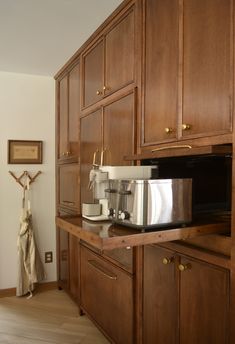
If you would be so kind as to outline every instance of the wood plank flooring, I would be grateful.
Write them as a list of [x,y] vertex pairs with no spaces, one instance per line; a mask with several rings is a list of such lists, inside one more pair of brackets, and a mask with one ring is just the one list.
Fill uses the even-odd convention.
[[0,298],[0,344],[52,344],[56,343],[61,344],[108,344],[108,341],[86,316],[79,316],[77,307],[63,291],[55,290],[35,294],[31,299],[12,297]]

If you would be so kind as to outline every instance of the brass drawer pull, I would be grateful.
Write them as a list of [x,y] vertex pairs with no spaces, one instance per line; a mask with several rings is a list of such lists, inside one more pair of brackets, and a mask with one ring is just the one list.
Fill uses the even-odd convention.
[[186,270],[191,269],[191,264],[187,263],[189,264],[180,264],[178,265],[178,269],[182,272]]
[[167,258],[169,257],[165,257],[162,259],[162,263],[165,265],[167,265],[173,262],[174,260],[174,258],[173,257]]
[[182,130],[186,131],[184,130],[190,130],[191,129],[191,125],[189,124],[182,124]]
[[73,202],[64,200],[61,202],[73,205],[75,205],[75,202]]
[[110,279],[115,280],[117,280],[117,276],[112,273],[108,271],[101,265],[96,261],[94,260],[88,260],[88,262],[89,264],[103,275]]
[[165,129],[165,133],[170,134],[173,132],[173,128],[169,127],[166,127]]
[[102,91],[98,90],[96,91],[96,95],[102,95]]
[[162,151],[162,150],[173,149],[192,149],[192,146],[190,145],[174,145],[172,146],[160,147],[152,150],[151,152]]

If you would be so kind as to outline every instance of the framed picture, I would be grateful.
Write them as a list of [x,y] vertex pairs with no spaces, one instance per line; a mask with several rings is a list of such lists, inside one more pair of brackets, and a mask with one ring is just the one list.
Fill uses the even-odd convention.
[[8,140],[8,163],[11,164],[42,164],[42,141],[32,141],[26,140],[28,141],[20,140]]

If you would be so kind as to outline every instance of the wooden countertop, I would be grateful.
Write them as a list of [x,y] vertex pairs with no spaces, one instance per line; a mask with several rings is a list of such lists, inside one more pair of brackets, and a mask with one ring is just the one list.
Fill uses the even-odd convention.
[[212,222],[207,219],[195,222],[185,227],[171,228],[164,228],[146,229],[145,233],[137,229],[119,225],[107,221],[103,222],[93,222],[82,218],[82,217],[67,216],[65,217],[56,217],[56,225],[72,234],[91,245],[101,250],[110,250],[116,248],[166,242],[177,240],[183,240],[192,238],[203,235],[218,233],[216,234],[228,233],[230,230],[230,224],[227,220],[223,219],[218,220],[218,218]]

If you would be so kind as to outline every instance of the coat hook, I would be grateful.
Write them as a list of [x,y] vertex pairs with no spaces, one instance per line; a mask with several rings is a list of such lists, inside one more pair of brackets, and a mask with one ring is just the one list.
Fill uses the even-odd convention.
[[12,171],[8,171],[11,176],[15,179],[18,184],[19,184],[24,188],[23,180],[25,177],[29,177],[30,182],[29,183],[29,184],[33,183],[36,179],[36,178],[43,172],[39,171],[33,176],[32,177],[28,171],[23,171],[23,172],[18,178]]

